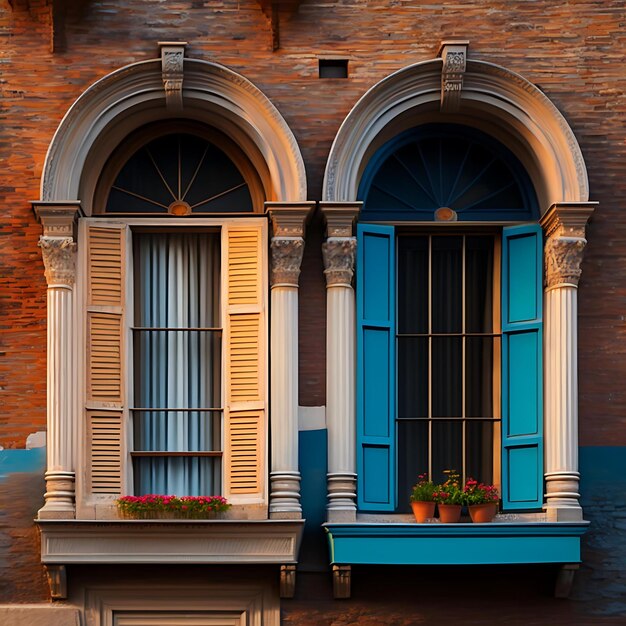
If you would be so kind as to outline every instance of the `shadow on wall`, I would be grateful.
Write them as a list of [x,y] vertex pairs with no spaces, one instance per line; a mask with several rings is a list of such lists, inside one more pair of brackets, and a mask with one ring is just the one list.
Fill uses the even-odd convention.
[[33,520],[38,510],[43,504],[45,459],[45,447],[27,450],[0,450],[0,603],[29,603],[49,600],[48,588],[43,567],[40,562],[40,542],[38,532]]
[[600,615],[626,617],[626,447],[589,447],[580,448],[581,500],[585,518],[592,523],[583,540],[583,564],[575,580],[575,584],[571,598],[588,604],[588,612]]

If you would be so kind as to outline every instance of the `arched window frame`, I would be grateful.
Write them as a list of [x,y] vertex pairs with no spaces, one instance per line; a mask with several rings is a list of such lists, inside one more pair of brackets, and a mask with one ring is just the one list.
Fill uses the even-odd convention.
[[[363,200],[357,234],[357,356],[356,409],[358,509],[362,511],[403,511],[408,508],[411,481],[403,468],[407,455],[400,455],[400,430],[409,424],[401,414],[400,383],[408,375],[399,364],[399,342],[412,341],[399,330],[396,309],[400,277],[405,270],[401,267],[396,244],[398,237],[411,233],[433,239],[449,233],[452,228],[459,237],[482,231],[473,220],[481,220],[497,227],[493,287],[494,310],[493,327],[492,399],[493,421],[483,422],[492,427],[493,465],[491,479],[501,490],[504,511],[540,510],[543,502],[542,285],[542,233],[537,223],[511,227],[511,218],[536,219],[536,200],[529,180],[512,154],[482,133],[456,126],[430,124],[405,131],[382,146],[366,165],[359,189],[359,198]],[[446,137],[471,137],[473,141],[485,141],[491,150],[506,160],[527,204],[527,210],[513,217],[508,211],[491,210],[459,215],[459,222],[417,222],[408,211],[395,211],[393,199],[386,210],[367,211],[367,192],[379,169],[394,152],[416,139]],[[462,346],[460,388],[456,391],[462,399],[456,425],[461,427],[462,467],[446,468],[459,471],[463,480],[469,477],[464,466],[472,452],[466,440],[470,422],[466,416],[465,396],[469,393],[466,369],[466,345],[469,340],[462,315],[462,338],[452,339]],[[417,474],[425,471],[435,483],[443,481],[444,475],[433,475],[432,445],[440,423],[429,398],[427,416],[428,434],[427,452],[429,460],[412,479],[417,483]],[[435,346],[442,338],[429,329],[437,320],[429,312],[427,364],[428,398],[435,392],[431,371],[434,366]],[[429,286],[428,309],[436,306]],[[521,301],[530,297],[535,305],[526,308]],[[431,219],[436,220],[437,212],[431,210]],[[418,216],[424,219],[425,209]]]

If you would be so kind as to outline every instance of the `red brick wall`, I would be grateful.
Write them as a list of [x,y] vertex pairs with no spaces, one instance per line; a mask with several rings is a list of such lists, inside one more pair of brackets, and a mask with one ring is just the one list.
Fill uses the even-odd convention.
[[[57,20],[56,39],[61,51],[50,53],[50,25],[38,2],[37,11],[11,10],[5,0],[0,5],[0,179],[2,285],[1,320],[4,356],[0,362],[4,404],[0,417],[0,446],[23,446],[26,434],[45,426],[45,287],[37,241],[39,231],[27,201],[38,198],[38,187],[47,146],[66,109],[92,82],[124,64],[157,56],[157,40],[187,40],[189,56],[216,60],[247,76],[270,97],[292,128],[301,147],[307,169],[310,199],[319,199],[326,156],[341,121],[364,91],[387,74],[413,62],[433,58],[442,38],[469,38],[471,58],[492,61],[516,71],[541,87],[563,113],[579,139],[589,169],[591,199],[601,202],[590,229],[590,241],[580,293],[580,344],[581,444],[588,445],[626,443],[625,339],[626,221],[622,214],[626,201],[624,118],[626,107],[623,83],[626,52],[626,13],[622,1],[579,1],[574,3],[469,1],[446,6],[441,1],[349,0],[321,3],[303,0],[298,11],[281,15],[279,51],[271,53],[268,21],[254,0],[213,0],[161,1],[80,0],[63,20]],[[324,287],[321,275],[321,221],[310,226],[302,278],[301,353],[301,404],[324,404]],[[350,59],[350,79],[341,81],[317,78],[317,57],[326,54],[344,55]]]

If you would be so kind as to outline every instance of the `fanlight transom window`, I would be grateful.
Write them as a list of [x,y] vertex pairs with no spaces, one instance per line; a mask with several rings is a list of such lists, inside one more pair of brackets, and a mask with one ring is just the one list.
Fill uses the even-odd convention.
[[120,169],[112,182],[106,203],[106,213],[170,214],[180,216],[195,214],[246,212],[254,211],[249,183],[231,157],[219,145],[202,136],[183,132],[177,132],[164,135],[152,140],[138,148]]
[[365,201],[360,219],[393,221],[455,219],[460,221],[479,220],[529,220],[537,218],[537,200],[528,175],[517,158],[504,146],[484,133],[471,128],[453,125],[430,124],[404,132],[381,147],[370,161],[364,173],[359,190],[359,199]]

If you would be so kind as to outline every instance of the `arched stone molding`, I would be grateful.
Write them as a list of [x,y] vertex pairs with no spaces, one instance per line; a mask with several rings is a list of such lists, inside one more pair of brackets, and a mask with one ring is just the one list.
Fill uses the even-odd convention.
[[112,72],[89,87],[75,102],[65,115],[54,136],[47,153],[41,185],[41,199],[46,202],[80,200],[85,214],[90,216],[97,179],[111,153],[131,132],[153,121],[183,118],[205,123],[222,131],[241,147],[259,173],[267,201],[302,201],[306,199],[306,178],[303,160],[294,136],[282,116],[266,96],[248,80],[230,69],[212,62],[185,58],[182,94],[182,109],[167,108],[162,73],[161,58],[138,62]]
[[588,183],[585,165],[580,148],[568,123],[548,98],[534,85],[518,74],[492,63],[468,60],[463,82],[458,113],[440,112],[442,59],[434,59],[406,67],[383,79],[364,94],[348,115],[340,128],[330,151],[323,184],[323,200],[333,202],[352,202],[356,200],[361,175],[369,159],[383,143],[405,129],[431,122],[456,122],[476,127],[492,135],[510,148],[520,159],[530,175],[537,192],[542,214],[557,202],[586,202],[588,198]]
[[[323,203],[349,207],[358,200],[359,185],[365,168],[375,152],[389,140],[410,128],[438,122],[453,123],[474,127],[491,135],[509,148],[520,160],[530,177],[538,197],[542,224],[546,230],[545,258],[546,274],[544,333],[544,374],[545,510],[549,521],[576,521],[582,519],[579,497],[577,401],[577,285],[585,240],[585,226],[597,203],[590,202],[586,168],[579,145],[568,123],[553,104],[538,88],[518,74],[492,63],[468,60],[464,69],[459,65],[453,97],[445,93],[444,60],[438,58],[409,66],[390,75],[375,85],[358,101],[341,126],[330,151],[323,186]],[[353,326],[352,313],[344,315],[337,323],[348,333]],[[468,42],[455,42],[466,48]]]

